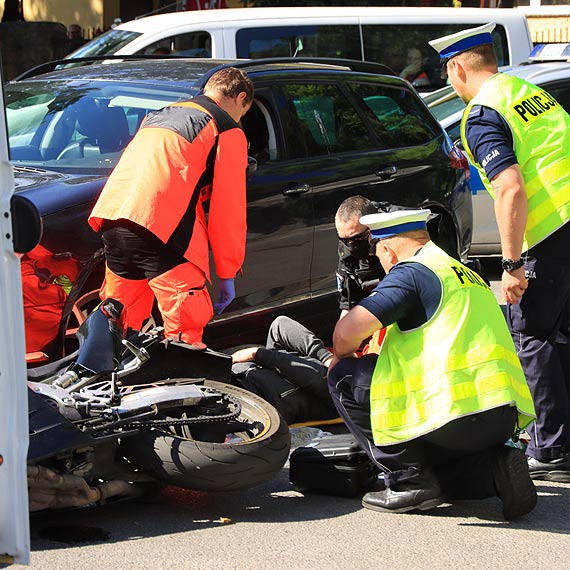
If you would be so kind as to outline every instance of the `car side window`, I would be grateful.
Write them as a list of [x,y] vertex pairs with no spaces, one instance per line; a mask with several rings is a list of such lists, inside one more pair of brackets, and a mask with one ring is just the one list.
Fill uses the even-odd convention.
[[147,55],[167,55],[174,54],[178,56],[195,57],[201,57],[208,58],[212,57],[211,50],[211,37],[209,33],[205,31],[199,31],[183,34],[179,34],[164,38],[147,46],[137,53]]
[[363,110],[377,137],[381,148],[397,148],[415,146],[427,143],[438,135],[434,127],[434,120],[429,113],[412,93],[405,89],[380,85],[353,82],[348,85],[354,96],[360,100]]
[[332,57],[362,60],[360,35],[358,25],[310,25],[308,26],[288,26],[250,27],[239,29],[236,34],[236,43],[237,57],[254,59],[272,57]]
[[289,128],[286,133],[290,156],[292,158],[319,156],[352,151],[365,150],[373,146],[373,141],[369,131],[356,109],[336,84],[289,84],[282,87],[282,94],[294,123]]
[[[418,90],[432,90],[445,86],[445,81],[441,79],[441,65],[437,52],[429,46],[428,41],[432,39],[441,37],[461,31],[467,28],[476,26],[459,22],[455,24],[420,24],[415,23],[403,24],[371,24],[362,26],[362,34],[364,50],[364,60],[382,63],[392,68],[397,74],[413,83]],[[492,35],[499,66],[509,64],[507,34],[504,26],[498,24]]]
[[257,97],[254,101],[250,109],[241,120],[241,125],[248,142],[248,154],[257,160],[258,164],[262,164],[269,161],[274,161],[279,158],[277,148],[276,135],[268,104],[264,98]]

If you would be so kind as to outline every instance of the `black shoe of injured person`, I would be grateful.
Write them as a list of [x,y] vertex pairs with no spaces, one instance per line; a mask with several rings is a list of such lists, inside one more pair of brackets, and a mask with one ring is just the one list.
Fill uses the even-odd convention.
[[494,449],[493,464],[492,468],[495,487],[498,495],[502,502],[503,510],[503,515],[506,520],[511,520],[521,516],[533,510],[537,502],[537,492],[529,473],[526,456],[522,450],[504,445]]
[[435,476],[430,471],[422,471],[414,478],[391,486],[382,491],[366,493],[362,500],[362,506],[375,511],[401,513],[416,510],[420,510],[424,511],[432,509],[443,503],[444,501],[439,483]]

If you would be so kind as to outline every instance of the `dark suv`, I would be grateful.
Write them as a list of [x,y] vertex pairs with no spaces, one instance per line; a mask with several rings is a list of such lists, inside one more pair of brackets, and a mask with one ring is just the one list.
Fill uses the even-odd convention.
[[26,291],[28,340],[48,309],[54,315],[42,340],[27,349],[43,349],[51,358],[61,353],[66,333],[94,302],[102,273],[99,237],[87,226],[86,219],[109,173],[148,112],[199,93],[209,76],[223,65],[237,65],[245,69],[255,84],[255,104],[242,121],[251,154],[257,161],[257,171],[248,183],[248,230],[246,263],[236,282],[237,298],[208,328],[205,340],[214,348],[263,341],[269,323],[276,314],[289,314],[326,336],[338,315],[334,273],[337,261],[334,214],[339,204],[349,195],[362,194],[371,199],[404,206],[429,208],[440,216],[432,237],[452,255],[463,259],[469,250],[472,221],[471,198],[466,180],[467,165],[411,85],[373,65],[353,61],[330,63],[290,60],[223,61],[173,58],[109,62],[56,70],[7,84],[6,91],[11,157],[15,167],[17,190],[35,203],[43,217],[44,233],[39,257],[32,252],[27,270],[34,274],[25,289],[47,282],[64,291],[54,303]]

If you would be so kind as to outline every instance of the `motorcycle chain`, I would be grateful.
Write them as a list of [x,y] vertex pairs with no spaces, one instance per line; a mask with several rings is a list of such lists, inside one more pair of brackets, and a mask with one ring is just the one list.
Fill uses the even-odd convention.
[[226,394],[223,397],[228,400],[236,407],[235,411],[226,414],[211,416],[204,415],[190,418],[180,419],[160,419],[138,420],[128,423],[124,427],[132,429],[145,428],[143,427],[178,426],[189,425],[201,423],[212,423],[224,421],[230,421],[236,419],[241,414],[242,408],[239,400]]

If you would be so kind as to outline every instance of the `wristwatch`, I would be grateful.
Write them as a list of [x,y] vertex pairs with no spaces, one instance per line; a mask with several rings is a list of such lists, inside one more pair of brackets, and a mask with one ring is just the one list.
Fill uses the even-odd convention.
[[503,258],[501,261],[501,266],[503,270],[507,272],[511,272],[523,266],[524,264],[523,260],[521,258],[517,261],[512,260]]

